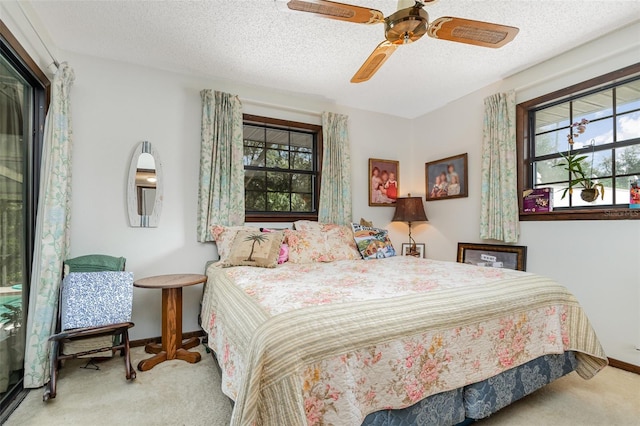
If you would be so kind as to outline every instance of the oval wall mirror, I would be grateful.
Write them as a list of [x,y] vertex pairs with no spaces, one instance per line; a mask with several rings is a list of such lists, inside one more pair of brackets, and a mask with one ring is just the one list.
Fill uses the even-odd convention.
[[158,225],[162,202],[162,194],[163,184],[161,163],[157,152],[149,141],[145,141],[137,145],[133,153],[131,160],[128,178],[127,189],[127,199],[129,220],[132,227],[157,227]]

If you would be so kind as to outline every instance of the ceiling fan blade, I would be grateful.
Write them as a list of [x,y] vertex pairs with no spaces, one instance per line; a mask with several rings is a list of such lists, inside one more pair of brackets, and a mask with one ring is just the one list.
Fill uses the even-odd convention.
[[516,27],[507,26],[480,21],[451,17],[441,17],[431,23],[427,33],[430,37],[440,39],[475,45],[494,48],[499,48],[513,40],[519,31]]
[[325,0],[290,0],[287,4],[288,8],[292,10],[316,14],[316,15],[328,18],[345,21],[366,24],[374,24],[384,22],[384,15],[378,10]]
[[369,80],[398,47],[397,45],[385,40],[385,41],[379,44],[352,78],[350,83],[360,83]]

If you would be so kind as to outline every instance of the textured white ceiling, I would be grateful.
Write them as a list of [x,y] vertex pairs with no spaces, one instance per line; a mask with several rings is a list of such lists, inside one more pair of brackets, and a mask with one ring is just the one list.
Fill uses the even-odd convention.
[[[433,39],[426,37],[411,45],[401,46],[369,82],[353,85],[348,80],[383,38],[383,25],[367,26],[320,18],[286,10],[285,0],[140,1],[64,1],[50,0],[29,2],[57,46],[64,50],[155,67],[322,97],[340,104],[410,118],[416,117],[491,83],[640,19],[640,1],[600,0],[596,1],[548,0],[444,0],[425,6],[432,20],[445,15],[492,22],[519,27],[520,32],[512,43],[500,49],[490,49]],[[387,15],[396,10],[397,0],[354,0],[345,2],[377,8]]]

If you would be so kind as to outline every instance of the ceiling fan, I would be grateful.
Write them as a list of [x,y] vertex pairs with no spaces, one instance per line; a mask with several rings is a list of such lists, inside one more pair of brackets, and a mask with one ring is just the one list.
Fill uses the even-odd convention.
[[433,38],[475,45],[485,47],[498,48],[512,41],[520,30],[514,27],[491,23],[454,17],[441,17],[429,23],[429,15],[424,9],[425,4],[432,3],[438,0],[398,0],[398,11],[386,17],[378,10],[326,0],[289,0],[287,6],[290,10],[310,13],[327,18],[363,24],[385,23],[385,41],[379,44],[352,78],[351,83],[359,83],[369,80],[400,45],[411,43],[418,40],[425,34]]

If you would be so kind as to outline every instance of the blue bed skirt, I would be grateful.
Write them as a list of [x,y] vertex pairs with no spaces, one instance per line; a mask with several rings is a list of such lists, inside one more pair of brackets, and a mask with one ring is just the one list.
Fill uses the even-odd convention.
[[407,408],[396,410],[384,410],[369,414],[365,419],[362,426],[401,426],[420,425],[439,426],[466,425],[476,420],[484,418],[576,369],[576,361],[574,352],[567,352],[558,355],[546,355],[514,368],[486,380],[457,389],[430,396]]

